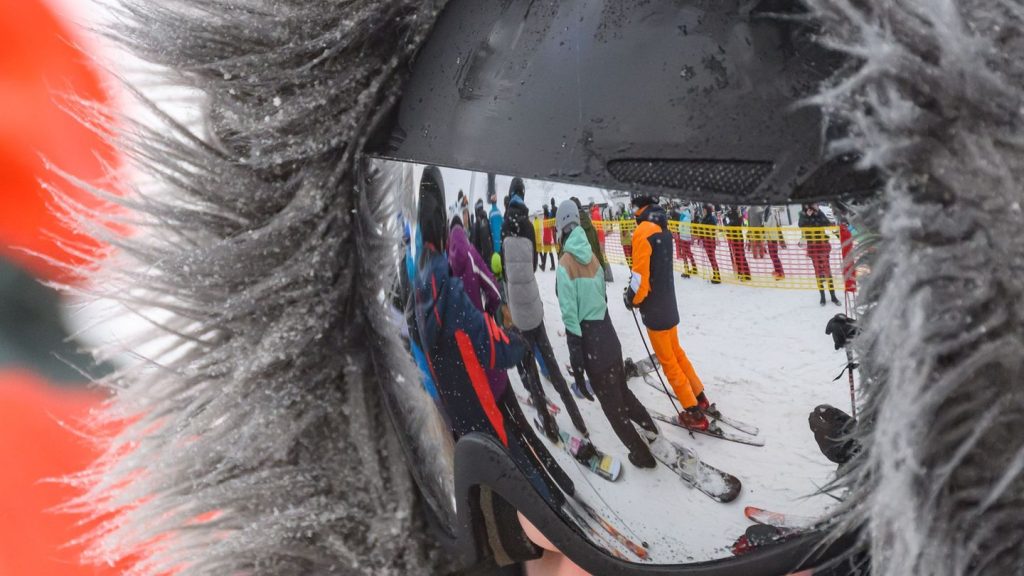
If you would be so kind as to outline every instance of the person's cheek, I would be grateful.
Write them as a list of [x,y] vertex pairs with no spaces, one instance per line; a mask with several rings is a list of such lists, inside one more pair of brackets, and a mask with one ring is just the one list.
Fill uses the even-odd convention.
[[525,576],[590,576],[590,574],[575,564],[558,550],[526,517],[519,512],[518,516],[522,526],[528,538],[538,546],[546,551],[540,559],[527,562],[525,566]]

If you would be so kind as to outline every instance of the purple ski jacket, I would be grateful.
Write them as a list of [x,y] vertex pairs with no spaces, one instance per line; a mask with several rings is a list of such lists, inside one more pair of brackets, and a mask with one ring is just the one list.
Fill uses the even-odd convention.
[[[479,310],[493,316],[497,313],[501,303],[501,299],[496,280],[476,248],[471,244],[463,228],[458,225],[451,229],[449,237],[448,254],[449,266],[453,275],[462,281],[464,289],[473,305]],[[508,386],[508,376],[504,369],[485,369],[489,384],[495,398],[501,398]]]

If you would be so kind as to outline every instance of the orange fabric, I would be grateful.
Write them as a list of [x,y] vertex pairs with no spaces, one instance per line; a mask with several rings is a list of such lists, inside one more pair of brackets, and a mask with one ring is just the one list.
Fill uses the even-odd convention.
[[87,529],[76,524],[80,517],[54,512],[54,508],[77,494],[66,485],[42,481],[83,470],[98,454],[93,446],[67,428],[75,428],[102,399],[99,395],[79,390],[57,389],[32,374],[21,372],[2,372],[0,376],[0,520],[0,574],[7,576],[93,576],[118,574],[118,569],[89,567],[78,564],[81,546],[64,546]]
[[667,330],[659,331],[648,329],[654,351],[669,381],[684,409],[696,406],[698,402],[696,396],[700,394],[704,388],[702,383],[691,363],[679,343],[677,326]]
[[0,197],[0,256],[16,261],[40,278],[68,280],[67,275],[60,267],[23,251],[28,250],[64,263],[82,263],[82,258],[61,245],[71,245],[87,254],[99,248],[96,242],[70,230],[59,220],[60,209],[53,210],[51,196],[40,188],[39,179],[55,182],[74,200],[92,209],[101,205],[88,194],[77,190],[46,169],[45,161],[87,182],[98,182],[104,175],[104,164],[115,165],[114,151],[97,136],[61,108],[61,95],[72,94],[83,99],[103,103],[107,101],[99,76],[91,67],[89,57],[77,50],[75,31],[65,27],[41,0],[11,0],[0,3],[0,37],[4,40],[0,53],[0,172],[3,176],[3,191]]
[[455,334],[460,353],[475,392],[490,422],[494,428],[499,438],[507,448],[508,440],[504,424],[504,419],[495,401],[487,376],[474,351],[473,343],[468,335],[463,330],[458,330]]
[[650,236],[661,232],[661,228],[656,224],[645,220],[637,226],[632,238],[632,270],[640,276],[641,280],[639,288],[636,292],[633,301],[635,305],[641,304],[650,292],[650,263],[653,250],[649,240]]

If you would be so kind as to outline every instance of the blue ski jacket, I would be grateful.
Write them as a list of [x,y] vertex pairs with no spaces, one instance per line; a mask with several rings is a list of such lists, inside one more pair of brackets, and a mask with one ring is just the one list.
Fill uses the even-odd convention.
[[472,303],[460,279],[451,276],[447,257],[426,245],[427,251],[415,278],[416,322],[423,350],[456,439],[467,433],[477,431],[493,433],[508,446],[507,430],[497,403],[506,390],[493,390],[485,370],[505,369],[515,366],[523,357],[527,348],[519,336],[506,334],[490,315],[480,312]]
[[501,232],[503,224],[503,217],[500,210],[496,204],[491,204],[488,218],[489,218],[493,248],[493,253],[501,253]]

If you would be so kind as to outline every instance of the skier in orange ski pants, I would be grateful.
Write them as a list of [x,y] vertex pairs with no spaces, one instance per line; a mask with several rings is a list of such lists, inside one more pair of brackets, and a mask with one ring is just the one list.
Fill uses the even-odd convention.
[[630,285],[627,289],[624,300],[628,309],[639,308],[652,343],[654,351],[684,410],[677,417],[684,426],[707,430],[709,423],[703,411],[711,406],[704,393],[703,384],[679,343],[678,334],[679,317],[675,299],[673,264],[673,237],[667,226],[667,215],[654,197],[635,194],[632,201],[636,209],[635,214],[638,225],[632,236],[632,272]]

